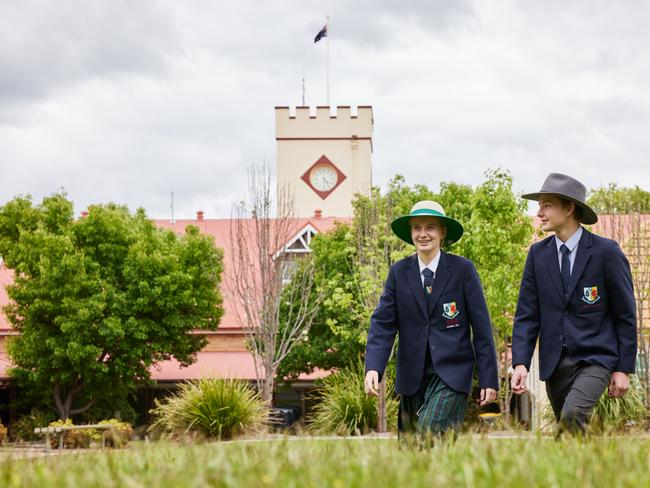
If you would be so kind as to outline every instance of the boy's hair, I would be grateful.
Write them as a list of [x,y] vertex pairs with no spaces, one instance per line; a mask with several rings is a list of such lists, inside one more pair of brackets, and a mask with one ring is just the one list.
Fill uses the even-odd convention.
[[574,205],[574,210],[573,214],[575,218],[578,222],[582,222],[583,218],[583,210],[581,206],[572,201],[562,197],[558,197],[563,207],[564,208],[568,207],[572,202]]

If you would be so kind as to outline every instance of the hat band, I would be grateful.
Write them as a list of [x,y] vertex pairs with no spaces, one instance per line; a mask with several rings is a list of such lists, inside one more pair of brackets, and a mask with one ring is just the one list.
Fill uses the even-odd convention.
[[417,216],[422,215],[429,215],[439,217],[446,217],[447,216],[435,210],[431,209],[417,209],[419,210],[412,211],[409,217]]

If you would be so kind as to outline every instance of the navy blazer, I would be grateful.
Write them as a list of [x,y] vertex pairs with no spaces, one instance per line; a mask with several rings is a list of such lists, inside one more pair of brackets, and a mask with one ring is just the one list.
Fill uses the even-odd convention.
[[471,392],[474,367],[478,359],[479,384],[481,388],[498,388],[498,377],[496,356],[489,314],[478,275],[472,262],[466,258],[441,252],[429,306],[427,304],[419,267],[417,254],[402,259],[391,266],[385,286],[378,305],[371,317],[366,349],[365,364],[366,371],[374,370],[383,376],[397,332],[399,336],[397,360],[396,393],[404,395],[414,395],[420,387],[424,371],[428,344],[433,364],[437,373],[446,384],[456,391],[467,393]]
[[562,344],[566,342],[568,353],[573,360],[600,365],[612,371],[634,373],[637,349],[636,310],[632,278],[628,261],[616,242],[593,234],[583,229],[573,267],[567,297],[564,297],[555,237],[551,236],[531,246],[525,265],[514,323],[512,346],[513,365],[523,364],[529,370],[531,359],[539,336],[540,379],[546,381],[556,368],[561,354]]

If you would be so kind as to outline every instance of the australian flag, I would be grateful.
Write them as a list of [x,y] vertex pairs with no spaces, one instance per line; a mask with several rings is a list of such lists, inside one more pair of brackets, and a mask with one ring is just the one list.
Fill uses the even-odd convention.
[[327,37],[327,24],[325,24],[315,37],[314,39],[314,43],[316,43],[322,39],[322,38]]

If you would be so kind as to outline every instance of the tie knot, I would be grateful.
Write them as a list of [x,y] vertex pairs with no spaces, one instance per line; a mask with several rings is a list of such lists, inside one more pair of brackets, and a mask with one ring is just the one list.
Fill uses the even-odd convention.
[[426,268],[422,271],[422,275],[426,278],[432,278],[434,275],[433,271],[431,269],[427,268]]
[[570,250],[568,248],[565,244],[563,244],[560,246],[560,250],[563,255],[567,256],[570,254]]

